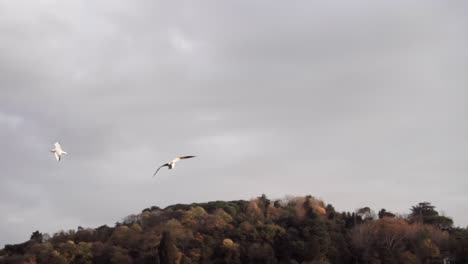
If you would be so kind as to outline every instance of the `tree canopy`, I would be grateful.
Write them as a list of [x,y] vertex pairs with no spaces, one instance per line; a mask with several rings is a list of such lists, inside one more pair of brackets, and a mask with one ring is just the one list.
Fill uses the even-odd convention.
[[453,227],[452,219],[441,215],[430,202],[422,202],[410,208],[410,213],[406,218],[381,208],[376,215],[371,208],[366,206],[352,212],[337,212],[333,206],[311,196],[272,200],[262,195],[249,201],[217,201],[205,203],[178,204],[162,209],[156,205],[145,209],[140,213],[129,215],[111,227],[105,225],[95,228],[86,228],[79,226],[76,230],[60,231],[50,236],[34,230],[28,241],[14,245],[7,245],[0,252],[0,263],[186,263],[440,263],[445,259],[457,263],[468,263],[468,229]]

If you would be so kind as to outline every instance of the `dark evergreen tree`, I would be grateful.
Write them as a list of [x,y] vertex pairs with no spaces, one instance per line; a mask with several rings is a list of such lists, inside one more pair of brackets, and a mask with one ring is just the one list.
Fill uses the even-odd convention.
[[158,251],[159,251],[160,264],[161,263],[173,264],[175,261],[177,257],[177,250],[175,245],[175,241],[170,231],[164,231],[161,240]]

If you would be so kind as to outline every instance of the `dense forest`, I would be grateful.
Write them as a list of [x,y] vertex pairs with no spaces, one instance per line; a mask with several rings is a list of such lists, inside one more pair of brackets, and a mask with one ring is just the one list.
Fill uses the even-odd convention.
[[276,263],[429,263],[468,263],[468,229],[455,227],[451,218],[439,214],[435,207],[428,202],[422,202],[411,207],[407,214],[400,215],[381,209],[376,212],[366,206],[353,212],[336,212],[333,206],[311,196],[301,197],[291,197],[279,200],[270,200],[264,195],[249,201],[218,201],[205,203],[179,204],[162,209],[155,206],[145,209],[139,214],[127,216],[112,227],[105,225],[95,228],[79,227],[75,230],[61,231],[51,235],[33,232],[29,240],[21,244],[7,245],[0,252],[0,263],[47,263],[51,264],[74,263]]

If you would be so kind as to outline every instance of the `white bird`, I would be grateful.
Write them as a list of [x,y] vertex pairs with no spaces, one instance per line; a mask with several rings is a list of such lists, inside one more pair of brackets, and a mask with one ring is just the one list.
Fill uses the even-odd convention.
[[54,155],[57,161],[60,161],[61,159],[62,154],[66,154],[68,153],[62,150],[64,149],[62,149],[60,144],[58,142],[54,143],[55,148],[49,151],[55,154]]
[[166,166],[167,167],[169,168],[167,169],[173,169],[175,165],[175,161],[176,162],[183,159],[193,158],[197,156],[181,156],[183,157],[178,157],[173,160],[172,161],[162,165],[157,169],[153,175],[153,178],[161,168]]

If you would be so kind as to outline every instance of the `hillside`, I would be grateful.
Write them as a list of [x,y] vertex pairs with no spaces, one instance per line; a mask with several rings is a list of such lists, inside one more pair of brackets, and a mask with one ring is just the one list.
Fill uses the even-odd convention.
[[263,195],[250,201],[219,201],[195,204],[178,204],[162,209],[156,206],[145,209],[139,214],[128,216],[111,227],[105,225],[95,228],[85,228],[79,227],[75,230],[61,231],[50,236],[39,231],[32,233],[30,240],[18,245],[7,245],[0,252],[0,263],[146,263],[415,263],[442,263],[443,259],[456,263],[468,263],[468,229],[453,227],[452,219],[440,215],[430,203],[424,202],[412,207],[405,218],[382,208],[376,213],[367,206],[353,212],[336,212],[333,206],[310,196],[289,198],[282,200],[270,200]]

